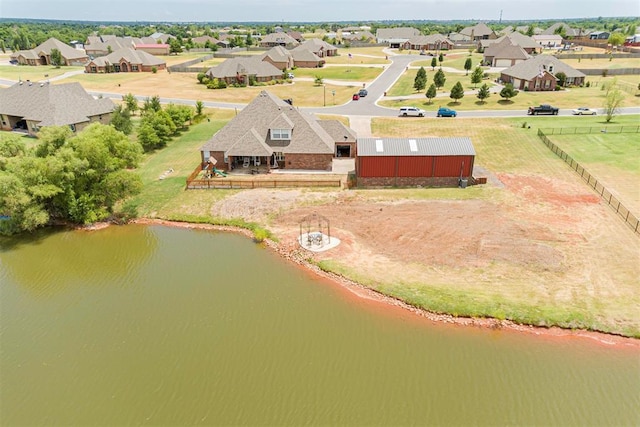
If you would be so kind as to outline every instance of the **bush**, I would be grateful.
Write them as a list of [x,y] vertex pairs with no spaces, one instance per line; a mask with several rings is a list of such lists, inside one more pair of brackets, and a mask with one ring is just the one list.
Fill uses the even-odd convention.
[[607,77],[608,71],[607,69],[603,69],[602,72],[602,77]]
[[526,128],[527,127],[527,123],[528,122],[524,121],[521,126],[522,128]]
[[590,83],[588,80],[585,85],[586,85],[587,88],[590,87]]
[[157,67],[153,66],[151,70],[153,74],[157,73],[158,70]]

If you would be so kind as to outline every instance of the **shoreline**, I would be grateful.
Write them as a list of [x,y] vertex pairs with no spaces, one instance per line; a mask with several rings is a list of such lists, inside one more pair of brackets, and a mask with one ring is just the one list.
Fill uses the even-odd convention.
[[[396,298],[381,293],[336,273],[324,271],[317,266],[306,261],[302,255],[304,250],[287,250],[283,245],[265,238],[264,245],[284,259],[303,268],[308,272],[330,281],[341,288],[350,292],[359,298],[371,300],[399,308],[433,322],[465,327],[474,327],[493,330],[506,330],[540,336],[563,338],[575,338],[588,339],[601,345],[640,349],[640,340],[612,333],[583,330],[571,330],[555,326],[547,327],[519,324],[509,320],[501,320],[493,318],[483,318],[457,317],[452,315],[435,313],[421,308],[416,307]],[[158,219],[139,218],[129,223],[143,225],[159,225],[180,228],[209,230],[235,233],[253,239],[253,233],[249,230],[231,226],[226,226],[203,223],[192,223]],[[102,223],[81,229],[87,230],[98,230],[108,227],[110,223]]]

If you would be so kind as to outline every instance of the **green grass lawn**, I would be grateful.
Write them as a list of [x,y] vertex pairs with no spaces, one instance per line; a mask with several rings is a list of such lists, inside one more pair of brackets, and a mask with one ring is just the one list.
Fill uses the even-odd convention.
[[[483,55],[478,53],[473,53],[470,55],[465,51],[457,51],[454,53],[446,53],[441,64],[438,61],[438,66],[449,67],[464,71],[464,64],[467,58],[471,58],[473,68],[482,62]],[[419,56],[420,59],[417,60],[410,65],[413,67],[418,67],[422,66],[429,71],[431,70],[431,63],[432,57],[428,56]]]
[[[431,67],[424,67],[427,74],[427,79],[426,88],[418,93],[413,86],[418,69],[410,69],[404,72],[387,94],[389,96],[401,96],[418,94],[419,93],[424,95],[429,86],[433,83],[433,79],[436,72],[431,70]],[[462,84],[465,91],[477,89],[481,84],[475,85],[471,83],[471,74],[467,75],[458,73],[449,73],[445,72],[446,79],[445,84],[442,88],[438,89],[438,93],[450,93],[451,89],[458,81]],[[488,83],[491,87],[493,79],[485,79],[482,83]],[[428,100],[425,98],[424,103]]]
[[317,75],[324,79],[335,80],[359,81],[367,82],[372,81],[384,70],[380,67],[342,66],[330,66],[332,67],[314,68],[297,68],[293,72],[296,77],[308,77],[315,78]]

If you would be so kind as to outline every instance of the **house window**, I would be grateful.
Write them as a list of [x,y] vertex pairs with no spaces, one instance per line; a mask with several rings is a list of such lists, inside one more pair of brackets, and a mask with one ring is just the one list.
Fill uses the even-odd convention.
[[138,66],[136,65],[131,65],[131,70],[134,71],[138,71]]
[[96,73],[97,72],[97,68],[95,66],[91,66],[91,71],[92,73]]
[[545,80],[544,88],[547,89],[551,88],[550,87],[551,81],[547,79],[548,80]]
[[284,161],[284,157],[285,157],[283,152],[275,152],[274,154],[276,161]]
[[76,127],[75,124],[70,124],[69,127],[70,128],[72,132],[75,132],[76,131]]
[[271,139],[274,140],[290,140],[291,138],[291,129],[272,129],[270,130],[271,134]]

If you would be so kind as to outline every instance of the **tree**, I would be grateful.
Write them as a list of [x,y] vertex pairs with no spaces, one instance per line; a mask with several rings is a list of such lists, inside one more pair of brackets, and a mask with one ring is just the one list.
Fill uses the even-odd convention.
[[433,56],[431,61],[432,71],[436,68],[434,67],[437,66],[437,60],[435,56]]
[[563,72],[558,72],[555,76],[558,81],[558,85],[561,87],[564,87],[566,82],[567,78],[566,74]]
[[180,41],[179,42],[177,38],[173,39],[170,39],[169,44],[170,51],[168,52],[171,54],[177,54],[182,52],[182,49]]
[[440,52],[438,59],[440,65],[442,65],[444,57],[442,52]]
[[466,58],[464,65],[464,69],[466,70],[466,74],[467,76],[472,67],[472,59],[470,58]]
[[203,116],[204,109],[204,105],[203,101],[199,100],[197,100],[195,104],[195,113],[196,117],[200,117]]
[[451,98],[457,103],[458,101],[464,97],[464,89],[459,80],[452,88],[450,94],[450,98]]
[[534,25],[532,24],[530,24],[527,29],[526,34],[526,35],[530,37],[534,35],[535,33]]
[[316,75],[315,78],[314,83],[316,86],[320,86],[323,85],[323,79],[320,75]]
[[144,100],[144,104],[143,105],[142,110],[144,113],[151,112],[156,112],[161,111],[162,108],[160,102],[159,95],[158,97],[157,95],[150,98],[148,97]]
[[485,101],[485,99],[489,98],[490,94],[489,87],[485,82],[480,88],[476,96],[483,104]]
[[437,93],[436,87],[434,83],[432,83],[429,87],[427,91],[425,96],[428,98],[430,103],[432,102],[432,99],[436,97]]
[[249,32],[245,40],[245,44],[247,47],[251,47],[252,46],[254,42],[250,32]]
[[425,89],[427,81],[427,75],[425,70],[424,67],[420,67],[418,71],[414,80],[414,84],[413,86],[416,91],[421,91]]
[[127,135],[131,133],[133,129],[133,125],[131,119],[131,115],[128,108],[118,105],[112,113],[110,123],[115,129]]
[[108,55],[109,53],[110,55],[113,51],[112,47],[110,46],[112,45],[108,45],[107,48]]
[[604,107],[605,113],[605,119],[608,124],[612,120],[614,116],[620,112],[620,105],[624,99],[624,96],[622,92],[618,87],[616,78],[613,81],[603,86],[605,93]]
[[471,76],[471,83],[473,83],[475,88],[477,84],[481,82],[483,78],[483,71],[480,67],[476,67],[473,72]]
[[509,102],[510,98],[514,97],[518,94],[518,90],[515,90],[512,84],[508,82],[502,90],[501,89],[500,96]]
[[608,39],[608,43],[612,45],[613,46],[619,46],[623,44],[624,44],[625,40],[626,39],[624,34],[617,32],[613,32],[615,33],[611,33]]
[[58,49],[54,48],[52,48],[50,54],[51,65],[55,66],[56,67],[60,67],[62,64],[62,57],[61,53]]
[[446,79],[444,72],[440,69],[435,73],[434,78],[434,82],[436,86],[436,88],[440,88],[444,86]]
[[138,109],[139,109],[138,102],[137,98],[131,93],[127,93],[129,94],[123,96],[123,101],[127,109],[133,116]]
[[171,118],[176,127],[184,129],[187,127],[186,123],[191,121],[193,117],[193,111],[191,107],[184,105],[170,104],[166,106],[165,110]]

